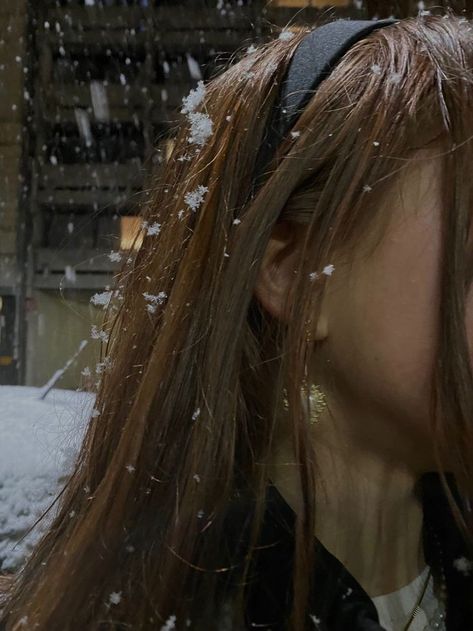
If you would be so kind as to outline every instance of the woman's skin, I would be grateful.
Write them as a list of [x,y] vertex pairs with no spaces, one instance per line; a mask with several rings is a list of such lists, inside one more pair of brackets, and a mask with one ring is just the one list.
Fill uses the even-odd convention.
[[[309,375],[309,382],[319,384],[329,403],[318,424],[310,426],[317,452],[316,536],[345,566],[372,597],[399,589],[414,579],[425,567],[421,538],[422,528],[422,506],[414,491],[415,482],[424,471],[435,470],[428,419],[429,381],[433,365],[439,295],[441,161],[438,157],[441,149],[418,150],[414,155],[425,160],[414,162],[403,171],[384,198],[383,211],[393,217],[381,244],[369,260],[359,255],[350,269],[333,261],[335,269],[328,279],[320,317],[311,330],[312,338],[320,344]],[[282,222],[276,226],[265,255],[254,294],[273,317],[287,321],[284,300],[291,287],[306,227]],[[295,462],[282,412],[280,435],[273,451],[269,476],[296,513],[301,504],[296,467],[289,464]],[[471,300],[467,309],[472,313]]]

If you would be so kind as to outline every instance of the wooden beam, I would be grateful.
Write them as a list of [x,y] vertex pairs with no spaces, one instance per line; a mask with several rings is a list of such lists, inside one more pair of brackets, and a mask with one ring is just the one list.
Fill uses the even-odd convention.
[[81,28],[94,31],[106,29],[109,35],[114,31],[131,29],[146,28],[149,22],[155,29],[168,30],[180,30],[188,24],[188,30],[225,29],[248,29],[251,22],[261,17],[261,8],[243,7],[233,6],[231,12],[221,13],[213,7],[188,7],[161,6],[149,9],[133,7],[78,7],[56,8],[47,13],[51,16],[50,23],[57,22],[61,25],[61,30],[67,38],[68,33]]
[[51,207],[84,206],[92,208],[103,208],[107,206],[114,209],[126,205],[135,206],[138,202],[138,198],[136,193],[125,194],[121,193],[116,190],[92,189],[88,190],[39,190],[37,196],[37,202],[41,205],[45,205]]
[[[66,266],[70,266],[74,268],[76,272],[107,272],[112,273],[120,268],[121,262],[112,262],[109,257],[110,249],[101,251],[97,249],[76,249],[72,248],[64,249],[37,248],[34,255],[35,261],[35,271],[38,273],[45,268],[52,272],[60,272],[65,270]],[[125,251],[122,256],[128,256]]]
[[38,180],[39,186],[44,189],[82,189],[86,188],[101,189],[124,189],[137,190],[141,188],[144,177],[144,170],[141,165],[134,162],[124,164],[90,164],[44,165],[40,168]]

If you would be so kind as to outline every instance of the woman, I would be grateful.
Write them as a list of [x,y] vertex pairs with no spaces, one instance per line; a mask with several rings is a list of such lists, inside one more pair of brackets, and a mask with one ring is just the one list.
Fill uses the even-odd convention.
[[143,213],[145,237],[136,257],[125,262],[107,312],[108,344],[95,409],[73,473],[61,494],[58,515],[18,576],[4,581],[3,618],[5,629],[279,629],[369,630],[472,629],[473,384],[470,359],[473,352],[472,237],[473,181],[466,166],[473,163],[473,40],[470,22],[450,14],[376,23],[336,23],[295,33],[283,31],[277,40],[247,51],[241,60],[185,98],[175,147]]

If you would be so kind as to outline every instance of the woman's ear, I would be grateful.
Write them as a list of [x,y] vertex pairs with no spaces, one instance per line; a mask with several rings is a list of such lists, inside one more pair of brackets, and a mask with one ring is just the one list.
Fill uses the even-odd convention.
[[294,222],[282,221],[276,224],[274,228],[261,264],[259,273],[254,291],[255,295],[266,311],[270,313],[275,318],[287,323],[290,303],[290,295],[294,286],[295,275],[301,252],[305,230],[303,226],[295,226]]
[[[305,226],[286,221],[280,221],[275,226],[264,255],[255,287],[254,294],[266,311],[273,317],[283,322],[288,323],[296,270],[299,263],[306,230]],[[324,340],[328,335],[328,304],[324,294],[317,322],[311,323],[307,327],[308,339],[314,341]]]

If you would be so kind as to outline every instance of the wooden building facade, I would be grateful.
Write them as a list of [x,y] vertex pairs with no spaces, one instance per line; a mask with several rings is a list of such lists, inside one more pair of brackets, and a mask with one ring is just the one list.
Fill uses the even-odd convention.
[[[0,100],[0,164],[4,176],[0,176],[0,384],[42,385],[75,352],[81,339],[90,338],[90,327],[101,315],[90,302],[91,295],[108,287],[119,264],[109,258],[110,251],[126,251],[139,224],[136,215],[145,175],[167,158],[170,140],[161,139],[176,122],[176,113],[183,99],[200,79],[207,80],[224,65],[235,51],[267,40],[280,27],[340,16],[356,18],[403,16],[427,8],[428,2],[364,2],[360,0],[211,0],[2,0],[0,7],[0,31],[6,35],[0,44],[0,87],[8,97]],[[83,383],[82,372],[85,366],[95,366],[99,350],[90,343],[57,386],[74,388]]]

